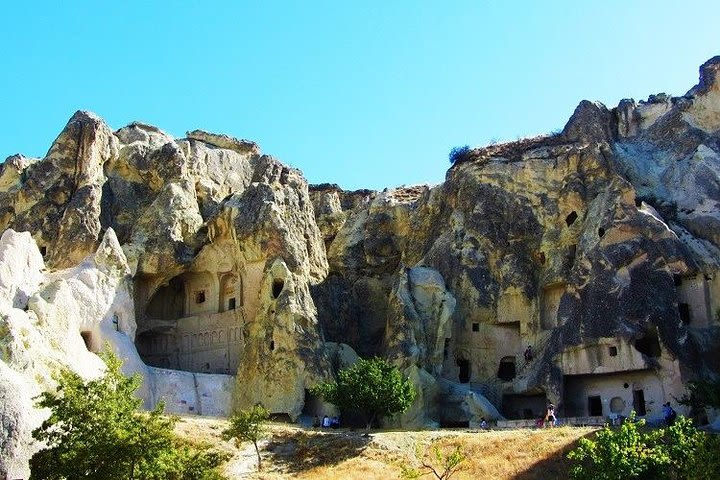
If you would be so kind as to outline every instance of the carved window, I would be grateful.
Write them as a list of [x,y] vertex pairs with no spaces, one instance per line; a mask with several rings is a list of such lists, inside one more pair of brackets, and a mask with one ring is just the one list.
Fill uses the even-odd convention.
[[206,300],[206,294],[204,290],[202,290],[195,293],[195,303],[197,304],[201,304],[205,302]]
[[232,310],[236,309],[236,299],[234,298],[230,298],[228,301],[228,310]]
[[613,357],[616,356],[617,356],[618,352],[617,347],[615,346],[610,346],[609,349],[609,355]]
[[568,215],[567,216],[565,220],[567,226],[571,226],[575,221],[578,217],[577,213],[574,211],[573,211]]
[[473,323],[472,326],[472,331],[475,332],[480,332],[479,323]]

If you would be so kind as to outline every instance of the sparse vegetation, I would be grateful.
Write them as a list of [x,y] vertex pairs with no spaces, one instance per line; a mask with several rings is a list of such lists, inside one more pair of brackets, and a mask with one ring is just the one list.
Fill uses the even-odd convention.
[[599,432],[595,439],[581,439],[577,448],[569,453],[568,458],[575,463],[570,470],[570,477],[575,480],[615,480],[619,479],[658,480],[667,480],[720,478],[720,460],[717,455],[720,445],[718,437],[697,430],[687,418],[679,417],[671,427],[656,429],[646,429],[644,420],[636,421],[633,413],[619,428],[613,429],[607,427]]
[[463,146],[459,146],[452,148],[449,154],[449,160],[451,164],[461,163],[470,159],[472,151],[468,144]]
[[98,379],[86,381],[69,369],[61,369],[56,376],[58,383],[57,391],[42,393],[37,403],[38,407],[50,409],[52,415],[32,433],[33,438],[43,443],[45,447],[33,455],[30,461],[31,479],[57,480],[82,478],[95,479],[123,478],[128,479],[172,479],[177,480],[202,479],[206,480],[223,478],[213,469],[225,459],[220,454],[211,450],[200,449],[177,439],[172,432],[177,418],[163,416],[163,405],[159,405],[151,412],[138,411],[141,401],[133,395],[142,381],[139,376],[125,377],[120,370],[122,362],[106,349],[101,355],[107,366],[105,374]]
[[269,418],[269,413],[262,405],[255,405],[251,409],[241,411],[233,415],[230,419],[230,427],[222,432],[224,440],[234,440],[237,446],[244,441],[251,441],[254,447],[257,457],[258,470],[262,470],[261,456],[258,446],[258,441],[266,435],[267,431],[266,423]]
[[426,475],[432,475],[439,480],[447,480],[451,478],[453,474],[457,472],[466,457],[458,445],[451,451],[441,448],[438,444],[433,444],[425,453],[420,456],[420,467],[416,468],[411,466],[401,466],[402,474],[403,478],[410,479],[416,479]]
[[368,429],[381,418],[406,411],[414,401],[416,393],[415,389],[411,381],[403,377],[399,369],[386,360],[378,358],[360,360],[350,367],[343,369],[338,373],[336,382],[322,383],[317,385],[311,389],[312,393],[339,407],[343,412],[358,413],[363,416]]

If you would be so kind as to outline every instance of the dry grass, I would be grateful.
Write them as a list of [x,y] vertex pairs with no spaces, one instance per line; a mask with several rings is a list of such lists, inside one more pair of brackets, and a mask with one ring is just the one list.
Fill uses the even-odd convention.
[[294,426],[275,424],[271,425],[271,438],[264,444],[262,454],[265,467],[262,473],[254,471],[253,455],[248,444],[239,450],[229,443],[220,440],[220,434],[227,423],[222,420],[195,418],[190,417],[182,420],[176,429],[180,436],[193,441],[210,444],[235,456],[225,468],[231,478],[246,478],[268,480],[291,478],[320,480],[324,479],[363,480],[401,478],[401,466],[419,466],[419,456],[430,452],[430,445],[438,445],[445,452],[450,452],[458,445],[466,457],[453,479],[543,480],[567,478],[568,462],[565,457],[566,452],[574,446],[578,439],[590,434],[597,429],[568,427],[540,430],[482,431],[454,430],[428,431],[399,431],[377,432],[366,438],[361,432],[305,430]]

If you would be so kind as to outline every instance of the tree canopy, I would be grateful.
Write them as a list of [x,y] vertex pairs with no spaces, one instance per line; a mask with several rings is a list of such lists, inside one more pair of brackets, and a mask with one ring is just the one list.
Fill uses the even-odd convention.
[[412,404],[417,393],[411,381],[403,376],[397,367],[385,360],[377,357],[370,359],[361,359],[351,366],[339,371],[335,382],[323,383],[317,385],[311,389],[312,393],[339,407],[344,412],[357,412],[362,414],[369,429],[378,419],[406,411]]

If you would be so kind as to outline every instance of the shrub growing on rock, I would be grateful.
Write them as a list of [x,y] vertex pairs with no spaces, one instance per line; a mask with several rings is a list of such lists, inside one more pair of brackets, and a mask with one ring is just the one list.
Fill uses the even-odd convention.
[[403,376],[397,367],[385,360],[377,357],[372,359],[361,359],[351,366],[340,371],[335,382],[317,384],[310,392],[337,406],[344,412],[358,413],[362,415],[366,423],[368,429],[380,418],[404,412],[412,405],[416,395],[415,389],[411,381]]
[[452,148],[449,154],[449,160],[451,164],[454,164],[469,160],[471,155],[471,148],[467,145],[463,146],[459,146]]

